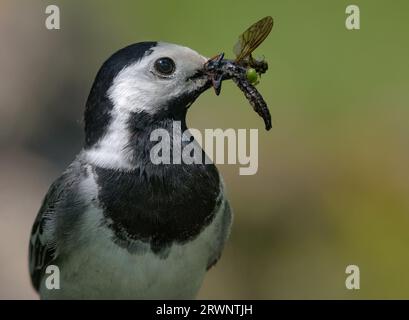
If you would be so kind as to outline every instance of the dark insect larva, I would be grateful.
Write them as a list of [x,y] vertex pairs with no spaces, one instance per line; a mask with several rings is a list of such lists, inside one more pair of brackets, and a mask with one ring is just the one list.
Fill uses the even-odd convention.
[[255,111],[263,118],[266,130],[271,130],[271,116],[267,105],[260,93],[257,90],[249,81],[246,76],[246,68],[231,60],[223,59],[223,54],[222,54],[208,61],[205,67],[207,71],[211,76],[213,82],[213,86],[217,95],[220,93],[222,80],[232,79],[242,92],[243,92]]
[[263,118],[265,125],[265,130],[270,130],[272,127],[271,116],[268,108],[266,103],[261,95],[253,85],[241,78],[232,78],[232,79],[243,93],[244,93],[247,99],[250,103],[255,111]]

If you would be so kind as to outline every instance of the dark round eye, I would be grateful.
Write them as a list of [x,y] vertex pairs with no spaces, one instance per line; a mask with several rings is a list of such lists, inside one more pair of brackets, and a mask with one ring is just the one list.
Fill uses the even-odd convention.
[[159,59],[155,61],[154,68],[160,73],[164,75],[168,75],[172,74],[175,70],[175,64],[173,60],[167,57],[162,57],[164,58],[159,58]]

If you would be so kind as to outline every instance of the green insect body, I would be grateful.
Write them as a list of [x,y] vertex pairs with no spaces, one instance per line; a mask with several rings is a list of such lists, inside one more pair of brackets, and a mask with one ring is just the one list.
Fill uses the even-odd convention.
[[258,84],[259,83],[258,79],[259,77],[257,71],[253,68],[248,68],[246,72],[246,77],[249,82],[254,85]]

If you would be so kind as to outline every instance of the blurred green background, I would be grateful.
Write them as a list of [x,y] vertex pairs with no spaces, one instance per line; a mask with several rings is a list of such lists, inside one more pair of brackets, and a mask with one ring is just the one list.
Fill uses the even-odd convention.
[[[213,91],[206,92],[190,110],[189,121],[191,128],[259,128],[259,170],[255,176],[238,176],[238,166],[220,165],[235,214],[235,219],[230,240],[218,265],[208,273],[198,298],[293,299],[309,298],[336,299],[386,298],[409,298],[409,62],[409,1],[352,1],[361,9],[361,30],[348,32],[345,27],[345,8],[351,1],[140,1],[0,1],[0,298],[37,298],[29,283],[27,264],[27,247],[31,225],[49,185],[72,160],[82,145],[82,112],[93,79],[102,62],[113,52],[128,44],[145,40],[160,40],[186,45],[209,57],[224,50],[229,57],[238,35],[254,22],[267,15],[273,16],[275,23],[272,33],[255,53],[266,57],[270,68],[258,88],[270,106],[274,129],[265,133],[262,121],[251,109],[241,92],[231,83],[224,82],[222,96],[216,97]],[[345,289],[345,267],[350,264],[359,265],[361,273],[361,289],[353,291]],[[45,6],[56,3],[61,9],[61,30],[45,29]]]

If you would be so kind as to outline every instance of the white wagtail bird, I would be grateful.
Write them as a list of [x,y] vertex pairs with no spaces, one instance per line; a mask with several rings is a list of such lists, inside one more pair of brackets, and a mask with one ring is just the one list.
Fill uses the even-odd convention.
[[[189,48],[161,42],[142,42],[125,47],[114,54],[102,65],[94,81],[85,107],[85,143],[83,148],[63,174],[52,184],[44,200],[33,226],[29,247],[30,272],[33,285],[43,299],[188,299],[196,296],[207,270],[217,262],[229,233],[231,222],[231,210],[225,195],[221,176],[213,163],[193,164],[153,164],[150,158],[150,151],[154,143],[150,139],[151,132],[159,127],[169,131],[172,140],[178,139],[182,145],[188,143],[172,132],[173,121],[180,121],[182,129],[186,129],[186,114],[189,107],[200,94],[213,85],[203,68],[207,59]],[[46,283],[46,267],[53,264],[59,268],[60,289],[48,289]]]

